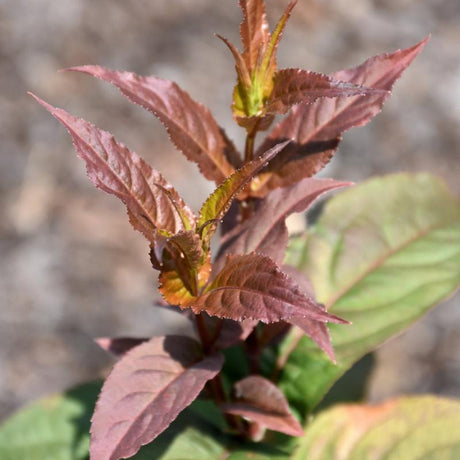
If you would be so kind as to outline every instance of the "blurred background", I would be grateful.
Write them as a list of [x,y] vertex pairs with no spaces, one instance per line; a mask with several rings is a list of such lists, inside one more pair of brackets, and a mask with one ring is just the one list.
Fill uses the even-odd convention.
[[[241,148],[242,135],[232,121],[229,106],[235,78],[232,60],[226,48],[213,35],[216,31],[237,44],[240,13],[235,0],[0,0],[0,303],[0,419],[24,402],[100,375],[111,361],[94,343],[92,338],[110,335],[150,336],[187,327],[179,316],[154,308],[156,277],[149,264],[147,242],[129,226],[124,208],[117,200],[98,191],[87,180],[82,163],[76,158],[67,132],[26,94],[29,89],[47,101],[110,131],[168,178],[196,211],[212,187],[199,177],[195,167],[170,145],[162,126],[150,114],[126,101],[113,87],[86,76],[56,70],[80,64],[96,64],[146,75],[151,74],[176,81],[196,99],[206,104]],[[395,171],[428,171],[442,176],[456,193],[460,193],[460,27],[460,1],[450,0],[300,0],[279,49],[280,67],[294,66],[327,73],[359,64],[369,56],[413,45],[431,32],[432,40],[396,86],[383,111],[369,126],[347,133],[339,151],[323,175],[355,181]],[[460,397],[460,295],[437,308],[400,337],[381,347],[376,356],[376,369],[367,389],[369,400],[378,401],[397,393],[430,392]],[[279,17],[288,0],[266,0],[271,24]]]

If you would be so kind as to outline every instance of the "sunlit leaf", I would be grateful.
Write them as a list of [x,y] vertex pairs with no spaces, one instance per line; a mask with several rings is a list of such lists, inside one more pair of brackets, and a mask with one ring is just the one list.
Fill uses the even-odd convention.
[[195,217],[172,186],[155,170],[137,155],[129,150],[122,144],[117,142],[112,135],[81,119],[77,118],[58,108],[54,108],[45,102],[34,96],[38,102],[42,105],[59,121],[66,127],[72,137],[77,154],[85,161],[89,179],[99,188],[118,197],[127,206],[131,224],[138,230],[150,241],[155,241],[157,230],[173,234],[183,230],[194,228]]
[[179,413],[197,397],[207,381],[213,378],[221,369],[224,358],[219,354],[203,357],[198,343],[191,338],[179,336],[168,336],[154,338],[127,352],[115,365],[111,373],[105,382],[98,400],[92,421],[91,432],[91,458],[95,460],[102,459],[117,459],[134,455],[141,446],[150,442],[169,426]]
[[143,77],[130,72],[117,72],[98,66],[81,66],[68,69],[89,74],[108,82],[119,88],[121,92],[133,102],[140,105],[154,114],[165,126],[174,144],[190,160],[196,163],[204,176],[218,184],[222,182],[234,169],[231,163],[237,161],[237,156],[235,148],[222,129],[218,125],[207,108],[193,99],[175,83],[151,76]]
[[246,63],[247,68],[251,71],[256,67],[258,60],[265,50],[268,45],[270,38],[269,26],[267,21],[265,9],[265,0],[240,0],[239,4],[243,14],[243,20],[240,26],[240,34],[244,50],[242,55]]
[[427,174],[397,174],[371,180],[337,195],[328,202],[317,224],[311,231],[301,255],[299,268],[308,275],[313,285],[317,299],[326,305],[328,310],[351,321],[353,325],[346,327],[329,327],[338,363],[336,367],[325,358],[308,338],[302,338],[297,345],[288,339],[283,353],[295,350],[289,356],[281,374],[281,385],[290,402],[304,415],[311,410],[322,398],[331,385],[357,360],[392,336],[396,335],[457,289],[460,284],[460,200],[450,194],[445,184],[440,180]]
[[268,113],[278,113],[285,114],[293,105],[302,104],[311,104],[319,98],[330,98],[359,96],[376,93],[382,95],[385,91],[380,90],[357,85],[347,82],[336,80],[329,76],[305,70],[297,69],[282,69],[274,74],[274,87],[269,99],[266,103],[265,110]]
[[319,179],[307,178],[289,187],[276,190],[269,194],[252,216],[236,229],[236,235],[232,238],[228,238],[221,250],[221,254],[245,254],[251,252],[255,252],[271,257],[276,263],[281,264],[284,260],[287,241],[287,233],[284,221],[290,214],[304,211],[319,197],[325,193],[334,189],[351,185],[351,183],[337,181],[329,179]]
[[228,256],[227,261],[223,269],[219,272],[203,294],[191,302],[190,307],[197,313],[204,311],[211,315],[235,320],[252,319],[268,323],[291,318],[295,316],[308,317],[315,321],[344,323],[345,321],[333,315],[330,315],[318,306],[317,302],[299,290],[295,283],[282,273],[275,263],[267,257],[252,253],[247,255],[237,256]]
[[342,459],[353,460],[369,459],[378,460],[417,460],[422,458],[431,459],[456,459],[460,453],[460,402],[455,400],[430,396],[400,398],[377,405],[341,405],[321,413],[307,428],[299,447],[291,460],[338,460]]
[[228,210],[233,200],[254,175],[267,165],[269,161],[277,155],[289,142],[287,141],[275,146],[260,157],[247,163],[233,174],[210,195],[201,208],[197,225],[204,241],[208,241],[216,230],[217,224],[223,217]]
[[375,115],[379,113],[395,82],[427,44],[428,38],[415,46],[389,54],[384,54],[370,58],[358,67],[337,72],[330,76],[336,80],[387,91],[380,93],[373,93],[365,96],[328,98],[323,98],[309,105],[298,105],[293,108],[290,114],[275,127],[258,151],[264,151],[282,140],[290,139],[294,141],[272,162],[264,173],[258,176],[259,188],[251,191],[253,195],[263,197],[272,189],[292,184],[306,177],[310,177],[322,169],[331,159],[340,141],[340,134],[354,126],[362,126],[369,122]]

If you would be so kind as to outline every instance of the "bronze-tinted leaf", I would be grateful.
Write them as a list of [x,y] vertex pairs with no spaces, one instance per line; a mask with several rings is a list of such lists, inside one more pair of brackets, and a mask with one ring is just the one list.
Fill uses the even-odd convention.
[[192,212],[184,203],[173,187],[156,171],[137,155],[122,144],[117,142],[112,135],[81,119],[77,118],[58,108],[54,108],[45,102],[34,96],[52,115],[66,127],[72,137],[77,154],[85,161],[89,179],[99,188],[118,197],[127,207],[130,221],[134,228],[142,232],[149,241],[155,242],[157,237],[157,230],[173,234],[183,230],[193,229],[195,225],[195,218]]
[[174,144],[190,160],[196,163],[204,176],[218,184],[222,182],[234,169],[230,162],[237,157],[234,146],[218,125],[208,109],[194,100],[176,84],[170,81],[157,78],[152,76],[146,77],[139,76],[133,73],[112,71],[99,66],[82,66],[74,67],[69,70],[87,73],[110,83],[119,88],[121,92],[133,102],[140,105],[154,114],[165,126]]
[[243,57],[246,63],[248,69],[253,70],[256,66],[259,58],[265,51],[270,39],[269,27],[266,16],[264,0],[240,0],[239,4],[243,14],[243,20],[240,26],[240,32],[242,43],[244,48]]
[[203,267],[209,259],[209,255],[204,253],[199,235],[192,231],[181,232],[167,239],[165,245],[161,260],[162,260],[160,279],[160,291],[168,302],[181,305],[182,301],[177,301],[176,296],[178,294],[177,285],[181,283],[180,291],[186,288],[187,294],[183,293],[186,298],[197,295],[198,291],[208,280],[210,270],[209,266]]
[[238,79],[233,95],[232,107],[234,118],[240,126],[245,127],[248,132],[267,129],[274,117],[267,112],[265,106],[273,90],[274,84],[273,77],[276,71],[276,53],[286,23],[297,0],[292,1],[287,7],[272,35],[269,33],[265,15],[265,7],[262,0],[242,0],[240,4],[244,17],[241,27],[241,33],[244,49],[242,56],[234,46],[224,39],[225,42],[230,49],[235,59]]
[[293,281],[284,274],[270,258],[252,253],[247,255],[229,256],[223,269],[217,274],[205,293],[190,302],[190,306],[195,313],[204,311],[211,315],[240,321],[244,319],[253,319],[268,323],[291,318],[295,316],[308,317],[315,321],[326,322],[346,323],[347,322],[324,311],[315,301],[304,294]]
[[[213,350],[222,350],[233,346],[245,340],[256,326],[258,322],[253,320],[234,321],[232,320],[219,318],[214,316],[210,316],[204,312],[200,314],[203,318],[208,332],[209,340]],[[184,312],[188,311],[194,316],[190,309],[185,309]]]
[[260,157],[247,163],[233,174],[210,195],[201,208],[197,225],[204,241],[209,241],[217,226],[217,222],[220,221],[228,210],[234,198],[252,178],[256,174],[267,165],[269,161],[277,155],[290,141],[287,141],[275,146]]
[[235,237],[223,245],[222,254],[243,254],[254,252],[268,256],[278,264],[283,263],[287,242],[287,235],[284,221],[292,213],[305,211],[317,198],[326,192],[334,189],[351,185],[351,183],[342,182],[329,179],[319,179],[307,178],[289,187],[277,189],[269,194],[255,213],[241,225]]
[[182,306],[188,304],[208,282],[211,270],[210,253],[205,254],[201,247],[201,241],[199,236],[192,232],[185,232],[189,234],[180,233],[174,237],[168,239],[167,246],[163,254],[163,263],[159,277],[159,290],[165,299],[169,304]]
[[282,392],[271,382],[263,377],[254,375],[246,378],[236,383],[234,387],[236,399],[235,403],[228,403],[222,405],[223,410],[228,413],[241,416],[257,423],[269,429],[277,431],[293,436],[301,436],[303,432],[302,426],[292,414],[287,401]]
[[300,69],[282,69],[274,74],[274,87],[270,97],[266,104],[265,109],[266,113],[278,113],[285,114],[293,105],[302,104],[310,104],[314,102],[319,98],[331,98],[357,96],[372,94],[384,95],[386,92],[379,89],[370,88],[334,79],[326,75]]
[[[288,320],[289,323],[298,327],[316,343],[328,356],[335,364],[336,361],[334,351],[328,327],[323,323],[317,322],[305,317],[295,317]],[[286,265],[283,266],[283,271],[291,277],[303,291],[310,297],[316,299],[312,285],[307,276],[294,267]],[[320,308],[324,308],[323,304],[318,304]]]
[[278,47],[282,37],[284,29],[289,19],[293,9],[297,3],[297,0],[292,0],[288,5],[276,26],[270,38],[270,42],[266,51],[263,56],[261,64],[257,70],[259,81],[258,83],[264,88],[264,96],[268,98],[270,95],[274,85],[273,81],[273,77],[275,74],[277,66],[276,56]]
[[337,72],[331,76],[335,79],[354,84],[388,91],[383,93],[370,94],[365,96],[339,97],[333,99],[323,98],[309,105],[298,105],[293,108],[290,114],[275,127],[260,148],[259,154],[282,140],[290,139],[294,141],[270,165],[263,177],[258,177],[260,186],[257,192],[252,191],[253,195],[263,197],[269,190],[294,183],[305,177],[313,176],[330,161],[340,140],[340,134],[354,126],[363,126],[379,113],[395,82],[427,44],[427,38],[415,46],[389,54],[380,55],[369,59],[358,67]]
[[129,351],[118,361],[104,384],[92,419],[90,452],[92,460],[116,460],[134,455],[142,445],[149,443],[165,429],[199,394],[208,380],[212,379],[220,370],[223,364],[223,356],[218,353],[205,357],[201,353],[199,344],[191,338],[179,336],[169,336],[154,338]]

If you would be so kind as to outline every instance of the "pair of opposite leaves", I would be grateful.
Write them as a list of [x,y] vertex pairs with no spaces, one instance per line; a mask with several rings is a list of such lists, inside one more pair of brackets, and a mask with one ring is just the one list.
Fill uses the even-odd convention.
[[[310,179],[333,157],[342,133],[353,126],[363,125],[379,112],[395,81],[425,45],[426,40],[411,48],[372,58],[357,68],[337,72],[331,77],[294,69],[276,71],[275,54],[283,28],[295,2],[290,3],[272,37],[268,31],[263,0],[240,0],[245,18],[240,28],[244,49],[242,56],[230,45],[237,62],[238,81],[234,93],[234,117],[251,134],[263,128],[268,129],[273,113],[286,113],[292,105],[291,113],[272,130],[251,161],[244,163],[233,145],[205,107],[195,101],[174,83],[152,77],[141,77],[125,72],[114,72],[93,65],[71,69],[92,74],[117,86],[127,97],[154,113],[166,127],[174,144],[191,160],[197,163],[204,176],[216,182],[218,188],[206,201],[196,218],[173,188],[161,175],[110,135],[88,123],[40,101],[70,132],[78,154],[86,163],[89,177],[96,186],[119,197],[127,206],[130,222],[152,243],[152,264],[161,271],[162,292],[168,302],[220,317],[238,320],[245,318],[270,322],[284,320],[298,325],[333,358],[333,352],[325,322],[342,320],[327,313],[313,299],[299,274],[289,269],[290,279],[277,266],[282,264],[287,241],[286,218],[290,213],[304,211],[313,200],[326,191],[346,184],[336,181]],[[158,337],[133,349],[115,368],[104,387],[93,419],[91,452],[94,458],[116,458],[132,455],[144,444],[156,437],[199,394],[206,382],[220,371],[224,360],[219,352],[204,356],[197,342],[181,337]],[[277,394],[280,403],[269,407],[252,394],[256,385],[272,394],[278,390],[269,381],[257,382],[244,380],[235,387],[242,394],[241,402],[226,406],[226,412],[254,417],[261,412],[257,423],[291,434],[301,433],[281,394]],[[229,234],[211,272],[209,241],[234,198],[240,200],[263,198],[253,216]],[[130,381],[130,392],[119,394],[121,381]],[[158,385],[151,386],[153,374]],[[244,65],[251,78],[244,76]]]
[[[304,294],[278,270],[275,263],[281,263],[285,246],[267,243],[276,240],[287,241],[284,220],[289,213],[302,211],[319,195],[317,186],[324,191],[346,184],[332,181],[325,183],[312,179],[300,181],[313,175],[327,163],[334,153],[343,131],[366,123],[380,110],[394,82],[425,45],[426,39],[414,47],[369,59],[359,67],[337,72],[332,78],[323,76],[336,91],[344,81],[343,94],[332,97],[326,88],[322,94],[312,91],[318,74],[306,72],[303,87],[286,88],[287,94],[296,94],[290,114],[275,127],[258,150],[256,159],[243,165],[233,145],[205,107],[195,101],[174,83],[152,77],[140,77],[131,73],[110,71],[97,66],[84,66],[71,69],[92,74],[115,85],[129,98],[154,113],[165,125],[174,144],[191,160],[197,163],[202,173],[220,185],[203,206],[197,219],[168,182],[134,153],[115,141],[110,134],[41,101],[52,114],[66,126],[73,138],[77,152],[86,162],[89,177],[96,186],[119,197],[127,205],[130,222],[152,243],[154,267],[162,270],[160,277],[163,294],[168,302],[234,320],[246,318],[268,322],[307,316],[316,321],[339,320],[321,310],[311,297]],[[209,285],[210,265],[209,241],[216,228],[216,224],[225,214],[237,194],[239,199],[251,197],[266,197],[255,219],[240,229],[240,234],[225,253],[239,255],[228,259],[226,266],[219,260],[220,273],[214,268],[213,281]],[[282,188],[278,192],[294,201],[273,219],[267,211],[280,198],[271,189]],[[269,305],[264,301],[268,293],[260,292],[260,287],[272,285],[266,277],[286,294],[274,296]],[[240,301],[242,288],[253,289],[256,284],[256,293],[244,306]],[[251,41],[247,38],[242,58],[250,60]],[[350,83],[355,94],[370,93],[365,96],[350,96]],[[247,14],[242,25],[242,37],[247,37],[243,26],[248,20]],[[367,91],[362,85],[374,88]],[[248,233],[253,241],[248,244]],[[201,290],[206,286],[205,296]],[[262,20],[262,29],[267,30]]]

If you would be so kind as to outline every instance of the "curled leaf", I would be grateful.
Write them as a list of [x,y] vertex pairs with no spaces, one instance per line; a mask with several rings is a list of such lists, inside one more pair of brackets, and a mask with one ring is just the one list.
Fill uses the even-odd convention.
[[210,254],[203,251],[200,236],[193,232],[182,232],[167,239],[162,257],[162,264],[160,268],[161,272],[159,278],[159,289],[166,301],[173,305],[183,305],[193,298],[208,281],[211,269],[210,258]]
[[234,384],[234,388],[236,401],[232,403],[227,403],[222,405],[223,410],[228,413],[241,416],[255,422],[269,429],[277,431],[293,436],[301,436],[303,432],[302,426],[292,414],[290,410],[289,405],[282,392],[270,381],[260,376],[250,376]]
[[263,55],[268,45],[270,38],[269,26],[267,21],[264,0],[240,0],[239,4],[243,14],[243,20],[240,26],[240,34],[244,50],[242,55],[247,67],[251,71],[255,68],[261,55]]

